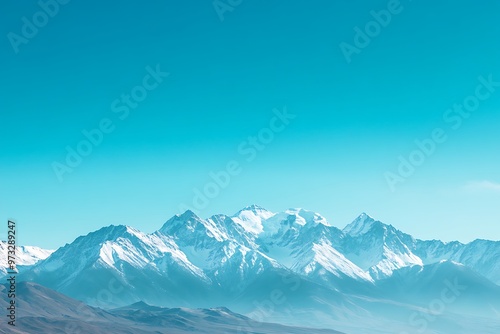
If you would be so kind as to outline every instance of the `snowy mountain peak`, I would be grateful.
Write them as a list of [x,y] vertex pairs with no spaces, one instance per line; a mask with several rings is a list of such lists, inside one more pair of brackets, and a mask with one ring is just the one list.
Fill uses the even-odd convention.
[[327,226],[331,226],[327,220],[322,216],[318,213],[300,208],[291,208],[284,212],[289,215],[293,215],[297,217],[296,222],[300,225],[304,225],[311,224],[315,225],[320,224]]
[[186,228],[190,230],[194,230],[198,224],[202,224],[203,220],[192,211],[188,210],[182,214],[178,214],[174,216],[165,223],[158,231],[166,235],[174,235],[178,230]]
[[142,232],[132,227],[125,225],[109,225],[111,226],[104,227],[97,231],[91,233],[94,237],[99,239],[103,242],[108,241],[115,241],[120,238],[134,236],[140,238],[143,234]]
[[366,212],[362,212],[358,217],[359,218],[369,218],[373,219],[373,217],[372,217],[368,214]]
[[[54,251],[32,246],[16,246],[16,254],[17,260],[16,264],[19,266],[30,266],[36,264],[36,263],[49,257]],[[9,267],[7,254],[9,245],[6,241],[0,241],[0,252],[5,255],[0,258],[0,278],[4,277],[7,272],[7,268]]]
[[96,231],[90,233],[86,236],[81,236],[74,241],[85,240],[100,244],[106,241],[114,240],[125,235],[129,229],[132,230],[134,229],[125,225],[109,225],[102,228]]
[[258,205],[254,204],[252,204],[240,210],[237,214],[244,211],[251,211],[255,213],[265,212],[269,212],[268,210]]
[[263,222],[273,216],[275,214],[257,205],[252,205],[242,209],[232,217],[233,221],[237,224],[241,226],[246,231],[252,234],[256,235],[260,234],[263,230]]
[[354,221],[346,226],[343,230],[344,233],[353,236],[358,236],[367,233],[373,226],[376,222],[372,217],[367,214],[363,212],[362,214],[357,217]]
[[176,215],[176,217],[178,217],[184,220],[189,220],[193,219],[196,220],[200,220],[201,218],[192,211],[190,210],[186,210],[185,212],[179,215]]

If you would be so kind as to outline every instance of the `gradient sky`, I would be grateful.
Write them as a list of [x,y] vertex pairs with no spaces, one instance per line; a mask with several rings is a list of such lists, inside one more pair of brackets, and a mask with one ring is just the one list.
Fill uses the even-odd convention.
[[[401,1],[402,11],[392,16],[391,22],[347,63],[338,44],[345,42],[353,45],[356,25],[363,29],[373,19],[369,11],[386,9],[389,1],[321,1],[272,3],[260,0],[244,1],[220,19],[211,1],[188,1],[106,2],[94,1],[72,1],[62,6],[39,31],[15,52],[8,37],[10,32],[22,35],[23,16],[29,20],[42,9],[34,2],[3,1],[0,13],[1,40],[0,159],[0,220],[17,219],[19,243],[50,248],[60,247],[80,235],[110,224],[126,224],[151,233],[193,200],[194,188],[202,189],[210,180],[209,173],[225,169],[228,161],[239,161],[242,170],[199,214],[205,217],[215,213],[232,214],[253,202],[276,212],[297,206],[320,212],[334,225],[342,228],[363,211],[418,238],[469,241],[475,238],[500,239],[500,87],[455,130],[443,118],[445,111],[474,93],[480,76],[500,81],[500,27],[498,23],[499,2],[490,0],[478,4],[472,1]],[[416,147],[415,140],[429,138],[434,129],[443,128],[448,139],[392,192],[383,174],[397,171],[400,155],[408,157]],[[107,117],[116,128],[60,183],[52,167],[54,161],[64,163],[67,145],[74,148],[85,138],[81,131],[94,129]],[[297,117],[249,163],[237,148],[269,125],[275,107],[281,111],[284,106]],[[171,73],[122,121],[110,105],[143,81],[147,66]],[[6,223],[0,234],[5,239]]]

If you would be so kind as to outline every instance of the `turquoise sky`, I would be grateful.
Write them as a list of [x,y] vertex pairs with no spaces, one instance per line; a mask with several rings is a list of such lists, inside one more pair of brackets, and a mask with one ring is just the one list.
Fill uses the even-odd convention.
[[[18,222],[19,243],[54,248],[107,224],[127,224],[150,233],[184,207],[193,207],[195,188],[202,192],[211,181],[210,173],[225,170],[229,163],[238,164],[227,186],[217,188],[218,195],[208,199],[198,212],[204,217],[220,212],[230,214],[253,202],[274,211],[297,206],[320,212],[336,226],[343,227],[363,211],[420,238],[469,241],[475,238],[500,239],[500,86],[485,87],[478,78],[500,82],[500,34],[498,1],[483,1],[480,6],[474,1],[369,1],[283,1],[277,4],[266,1],[220,1],[216,10],[211,0],[102,3],[98,1],[73,1],[46,9],[54,16],[45,15],[37,2],[4,2],[0,14],[1,39],[0,158],[0,221],[15,218]],[[397,175],[401,157],[408,159],[418,147],[414,140],[427,140],[438,127],[446,139],[406,178],[391,188],[385,177]],[[56,175],[53,163],[66,164],[67,149],[87,149],[83,132],[98,128],[103,121],[108,131],[72,171]],[[368,25],[370,37],[347,61],[340,47],[342,42],[355,47],[356,26],[363,32]],[[394,12],[385,27],[373,23],[373,13],[390,8]],[[469,103],[470,115],[447,112],[454,104]],[[295,117],[285,125],[274,119],[284,108]],[[35,20],[40,26],[35,33],[25,26]],[[150,71],[169,72],[155,81]],[[247,137],[260,135],[255,149]],[[144,100],[123,102],[132,93]],[[266,130],[272,123],[279,132]],[[6,222],[0,236],[5,237]]]

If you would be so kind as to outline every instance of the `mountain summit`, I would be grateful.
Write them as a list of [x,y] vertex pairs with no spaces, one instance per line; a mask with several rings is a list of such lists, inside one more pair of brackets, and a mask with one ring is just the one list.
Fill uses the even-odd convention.
[[372,217],[367,214],[363,212],[362,214],[357,217],[354,221],[346,226],[343,230],[343,232],[352,236],[358,236],[360,235],[368,232],[376,222]]

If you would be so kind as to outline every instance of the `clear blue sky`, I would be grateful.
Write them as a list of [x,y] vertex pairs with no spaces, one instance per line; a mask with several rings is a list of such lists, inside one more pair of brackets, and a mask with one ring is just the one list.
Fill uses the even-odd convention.
[[[23,18],[43,20],[36,2],[3,2],[0,14],[1,41],[0,158],[0,221],[15,217],[19,226],[19,243],[55,248],[83,234],[108,224],[127,224],[148,232],[156,230],[183,205],[191,205],[195,188],[202,189],[210,180],[209,173],[224,170],[229,161],[238,161],[241,172],[199,213],[204,217],[218,212],[230,214],[254,202],[275,212],[297,206],[320,212],[336,226],[343,227],[363,211],[420,238],[469,241],[475,238],[500,239],[500,86],[456,130],[442,118],[448,108],[474,94],[481,75],[500,81],[500,34],[498,1],[483,1],[479,7],[474,1],[402,1],[399,13],[347,62],[339,46],[343,42],[354,45],[355,27],[363,29],[373,18],[369,11],[387,9],[389,1],[298,1],[274,3],[260,0],[246,1],[223,13],[223,22],[209,0],[102,3],[98,1],[69,1],[34,35],[13,48],[11,32],[22,37]],[[435,128],[442,128],[448,138],[392,192],[386,181],[385,172],[397,173],[400,155],[408,157],[417,147],[413,140],[429,138]],[[81,131],[95,129],[103,119],[109,119],[114,127],[80,164],[60,182],[53,168],[53,162],[65,163],[67,146],[74,148],[85,138]],[[250,145],[247,139],[270,125],[274,108],[297,115],[250,163],[238,150],[239,145]],[[170,74],[122,120],[111,105],[124,94],[129,94],[158,63],[161,70]]]

